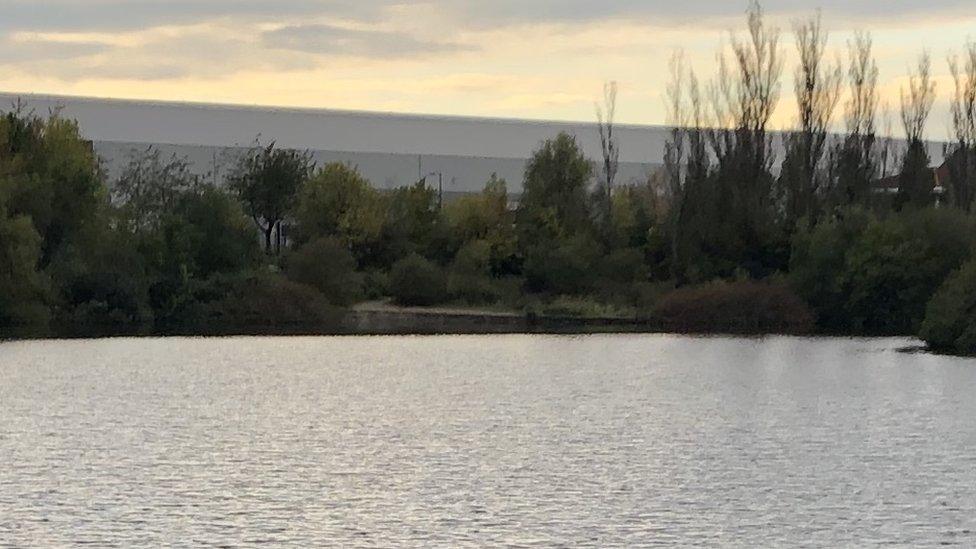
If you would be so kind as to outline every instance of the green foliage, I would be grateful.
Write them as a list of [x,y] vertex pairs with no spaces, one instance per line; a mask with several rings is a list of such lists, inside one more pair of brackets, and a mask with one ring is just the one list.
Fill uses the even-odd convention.
[[873,220],[862,212],[852,212],[844,219],[822,224],[811,231],[799,233],[794,242],[791,278],[796,290],[808,300],[820,316],[821,327],[838,332],[907,334],[915,332],[923,318],[926,304],[945,277],[970,257],[973,245],[973,220],[961,212],[951,209],[927,209],[892,215],[882,220]]
[[594,268],[600,258],[601,252],[599,246],[592,238],[585,235],[579,235],[556,246],[540,245],[530,250],[525,262],[524,271],[527,287],[530,291],[538,293],[576,295],[587,293],[593,288],[597,274]]
[[533,313],[555,318],[604,319],[634,318],[634,312],[632,308],[625,308],[600,301],[591,297],[581,296],[564,296],[559,296],[532,309]]
[[484,189],[480,194],[463,196],[445,206],[445,216],[452,230],[461,241],[467,241],[479,239],[485,239],[491,234],[512,225],[507,206],[508,200],[506,182],[493,174],[491,179],[487,182]]
[[363,275],[363,290],[364,298],[368,300],[377,300],[382,299],[390,295],[390,278],[388,273],[378,270],[367,270]]
[[150,287],[150,303],[163,320],[178,316],[193,283],[218,275],[246,271],[258,265],[260,253],[254,231],[238,203],[229,194],[216,189],[204,188],[197,192],[189,192],[180,197],[172,211],[165,214],[158,229],[138,236],[142,252],[148,259],[153,281]]
[[444,225],[439,211],[437,191],[429,187],[422,181],[413,185],[396,189],[387,196],[387,217],[382,236],[383,248],[373,263],[382,266],[388,266],[397,260],[413,254],[427,255],[432,251],[436,237],[441,236]]
[[[508,304],[555,316],[654,318],[670,329],[687,331],[804,332],[816,316],[822,329],[842,333],[910,333],[919,326],[932,347],[957,352],[976,353],[976,269],[971,262],[976,222],[960,210],[930,208],[931,175],[924,147],[911,146],[904,161],[899,213],[865,210],[876,159],[864,157],[868,138],[850,138],[834,152],[833,190],[812,191],[827,180],[787,162],[780,180],[792,202],[776,196],[762,129],[715,130],[712,153],[705,150],[704,129],[687,131],[688,159],[670,159],[683,169],[664,198],[653,184],[616,187],[611,195],[589,192],[594,169],[572,136],[561,134],[541,144],[526,167],[524,189],[517,212],[510,209],[506,182],[493,176],[482,191],[441,206],[436,191],[422,182],[390,192],[376,191],[352,166],[331,163],[314,173],[308,154],[267,146],[244,155],[230,180],[233,194],[206,185],[184,159],[165,159],[154,149],[135,154],[108,197],[91,148],[74,122],[13,112],[0,117],[0,326],[53,322],[85,326],[188,326],[199,332],[252,327],[309,326],[336,321],[342,308],[362,299],[392,298],[401,305],[429,306],[452,301],[476,305]],[[295,246],[281,261],[263,257],[252,223],[257,220],[269,252],[275,228],[285,219],[296,221]],[[780,282],[749,282],[787,271],[792,291]],[[953,200],[968,203],[957,188]]]
[[526,169],[523,191],[516,220],[520,238],[525,246],[530,248],[544,242],[569,237],[578,233],[592,230],[588,191],[593,175],[593,165],[584,155],[575,138],[565,133],[560,133],[556,138],[545,141],[530,159]]
[[969,258],[973,249],[973,221],[960,212],[949,209],[930,209],[896,216],[870,225],[848,253],[846,279],[848,294],[847,310],[853,330],[886,333],[915,333],[923,319],[926,304],[947,275]]
[[652,234],[658,223],[658,198],[653,188],[648,184],[640,185],[622,186],[615,189],[611,199],[611,232],[609,244],[615,247],[645,247],[652,241]]
[[460,274],[482,276],[489,276],[491,273],[491,244],[485,240],[473,240],[465,244],[457,253],[451,267],[452,271]]
[[448,228],[455,241],[454,249],[463,249],[464,244],[473,241],[482,241],[487,243],[490,249],[489,256],[490,268],[493,275],[502,276],[516,271],[517,242],[514,230],[514,217],[508,208],[507,182],[493,175],[480,194],[462,197],[446,206],[444,214]]
[[137,242],[130,234],[103,224],[97,232],[91,233],[89,240],[80,245],[70,246],[56,257],[48,270],[58,285],[56,321],[82,326],[142,325],[149,322],[155,317],[148,303],[148,288],[150,281],[147,262],[137,247]]
[[960,269],[951,275],[936,293],[928,304],[925,318],[920,330],[920,337],[932,348],[936,350],[966,355],[976,355],[976,261],[970,260]]
[[409,306],[430,306],[444,303],[448,298],[446,276],[440,267],[426,259],[416,254],[411,254],[393,265],[390,276],[390,291],[395,301],[399,304]]
[[654,309],[654,316],[662,326],[670,330],[688,333],[807,333],[813,329],[814,317],[804,302],[784,283],[775,281],[759,282],[749,280],[736,282],[718,281],[702,285],[678,289],[662,297]]
[[379,243],[386,220],[388,203],[355,169],[345,164],[331,163],[321,168],[303,187],[299,194],[295,215],[299,242],[306,242],[322,237],[334,237],[355,252],[359,258],[367,258]]
[[850,328],[847,304],[847,257],[852,246],[875,218],[867,211],[857,208],[846,208],[838,211],[836,215],[813,227],[802,222],[793,238],[790,266],[790,283],[799,295],[807,301],[815,312],[820,327],[831,332],[844,332]]
[[40,259],[41,251],[41,239],[35,230],[29,218],[25,216],[9,217],[6,211],[2,194],[0,194],[0,326],[43,323],[48,317],[47,298],[43,278],[36,268]]
[[337,322],[341,312],[314,288],[288,280],[280,275],[268,273],[242,274],[227,276],[217,276],[194,286],[188,310],[179,318],[183,325],[209,325],[224,329],[264,327],[313,326]]
[[180,199],[174,212],[163,229],[173,246],[171,252],[182,259],[184,264],[192,266],[191,272],[198,277],[207,277],[216,273],[236,272],[252,267],[258,259],[258,251],[253,232],[239,204],[223,191],[211,188],[206,188],[199,192],[186,194]]
[[913,207],[923,207],[931,205],[935,198],[933,192],[934,184],[933,173],[929,166],[930,160],[926,147],[921,141],[911,141],[903,159],[899,179],[899,192],[895,202],[898,207],[909,205]]
[[599,278],[604,281],[609,281],[627,284],[648,280],[649,272],[642,249],[638,248],[621,248],[609,252],[599,259],[595,269]]
[[89,226],[96,222],[96,215],[106,195],[98,168],[98,164],[90,144],[82,138],[76,122],[62,119],[56,113],[45,119],[15,111],[0,116],[0,194],[5,194],[8,213],[13,217],[28,216],[41,239],[40,268],[45,268],[62,247],[69,244],[71,239],[80,237]]
[[158,149],[150,148],[132,153],[127,165],[112,187],[113,202],[118,204],[118,217],[127,228],[134,232],[157,228],[163,215],[174,210],[179,200],[186,194],[199,189],[202,185],[200,177],[192,172],[187,159],[174,156],[164,160]]
[[[677,278],[684,283],[700,283],[717,278],[732,278],[737,271],[746,271],[752,278],[760,279],[784,269],[788,263],[789,249],[785,234],[775,222],[774,213],[768,198],[758,198],[756,186],[740,188],[739,181],[733,178],[735,171],[729,168],[698,179],[689,179],[685,185],[673,227],[673,269]],[[767,189],[771,184],[766,182],[757,186]],[[771,177],[766,171],[764,178]]]
[[264,234],[266,251],[270,253],[272,249],[272,234],[279,223],[292,211],[298,192],[312,172],[313,166],[309,153],[279,148],[273,142],[265,147],[257,147],[241,157],[235,170],[230,179],[230,185],[238,194],[244,206],[245,213],[252,217]]
[[450,296],[454,299],[473,305],[493,304],[500,299],[500,293],[492,280],[492,246],[487,240],[475,240],[467,243],[459,250],[449,270],[448,289]]
[[844,207],[869,204],[871,196],[871,187],[878,171],[877,160],[874,152],[876,141],[873,130],[867,134],[847,135],[835,151],[834,168],[836,175],[836,183],[827,197],[829,205]]
[[348,306],[363,298],[363,276],[356,271],[356,260],[346,247],[338,240],[333,238],[319,238],[301,247],[287,258],[286,275],[292,281],[318,289],[333,305]]

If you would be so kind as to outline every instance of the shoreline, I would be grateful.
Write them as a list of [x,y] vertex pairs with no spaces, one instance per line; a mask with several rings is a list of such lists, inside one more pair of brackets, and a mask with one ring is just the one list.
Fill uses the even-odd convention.
[[915,337],[903,334],[846,334],[811,332],[800,333],[783,331],[751,329],[747,326],[728,326],[717,329],[677,330],[653,319],[543,316],[510,311],[441,307],[425,308],[396,306],[375,302],[358,305],[348,310],[336,321],[327,323],[271,325],[249,324],[161,326],[153,325],[95,325],[53,324],[45,326],[25,326],[0,328],[0,341],[59,339],[93,339],[127,337],[148,338],[167,337],[385,336],[553,334],[558,335],[619,334],[666,334],[692,336],[764,337],[775,336],[863,338],[886,337]]

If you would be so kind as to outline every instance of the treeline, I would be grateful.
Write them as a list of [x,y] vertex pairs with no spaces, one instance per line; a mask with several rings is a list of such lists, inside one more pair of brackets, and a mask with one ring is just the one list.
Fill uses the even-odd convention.
[[[527,164],[520,196],[510,196],[506,182],[492,176],[481,192],[444,203],[425,181],[390,191],[377,190],[350,165],[315,166],[308,154],[267,145],[242,154],[224,187],[194,173],[185,161],[150,150],[136,156],[117,180],[106,186],[95,156],[76,125],[55,115],[45,118],[14,110],[0,118],[0,326],[151,326],[158,330],[196,331],[326,324],[337,320],[345,308],[364,300],[389,300],[407,306],[455,305],[522,310],[533,316],[615,317],[644,321],[657,328],[696,332],[891,334],[921,334],[934,347],[952,352],[976,353],[976,268],[972,206],[976,184],[976,44],[949,63],[956,81],[951,108],[955,139],[947,145],[945,166],[933,171],[924,132],[936,96],[929,57],[922,56],[901,96],[900,117],[907,139],[899,146],[877,128],[883,118],[870,36],[860,33],[850,44],[846,69],[827,60],[827,36],[817,18],[795,23],[797,126],[782,137],[768,128],[780,98],[784,46],[756,3],[748,12],[746,36],[733,39],[712,82],[703,82],[676,57],[667,94],[672,128],[665,152],[665,169],[642,184],[617,182],[616,85],[608,85],[598,111],[601,159],[587,159],[573,136],[561,134],[540,144]],[[846,129],[842,136],[831,132],[839,119]]]
[[[972,270],[973,222],[971,213],[976,185],[976,43],[967,44],[964,56],[948,58],[955,85],[950,103],[954,138],[945,148],[945,165],[932,169],[924,132],[937,94],[928,54],[921,55],[901,92],[899,117],[906,140],[896,147],[889,127],[883,135],[876,129],[884,118],[879,93],[879,75],[869,35],[859,32],[849,44],[846,67],[830,61],[827,35],[818,16],[793,23],[797,64],[794,70],[795,126],[780,138],[769,131],[770,120],[780,100],[783,53],[779,32],[765,21],[761,7],[754,2],[748,12],[745,37],[733,36],[729,48],[719,56],[719,73],[705,85],[675,56],[668,94],[669,114],[673,128],[665,153],[668,183],[671,275],[679,286],[701,284],[714,280],[782,280],[808,304],[820,330],[850,334],[922,334],[933,347],[958,352],[976,352],[975,339],[966,333],[976,327],[976,287],[961,290],[966,270]],[[973,294],[961,307],[945,308],[945,295]],[[838,118],[846,130],[842,136],[832,132]]]

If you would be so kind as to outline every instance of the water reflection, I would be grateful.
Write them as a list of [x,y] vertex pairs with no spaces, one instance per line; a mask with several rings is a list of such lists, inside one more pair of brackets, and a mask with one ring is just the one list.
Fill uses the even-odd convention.
[[626,335],[579,337],[520,336],[178,339],[14,342],[0,346],[0,545],[217,545],[450,546],[819,545],[976,545],[976,361],[896,352],[912,341],[892,340],[688,338]]

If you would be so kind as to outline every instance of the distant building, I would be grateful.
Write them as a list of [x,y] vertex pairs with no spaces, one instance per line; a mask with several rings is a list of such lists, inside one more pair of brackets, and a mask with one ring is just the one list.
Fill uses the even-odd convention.
[[[929,168],[926,175],[926,187],[931,187],[931,192],[937,204],[940,203],[951,180],[951,176],[948,159],[937,166]],[[885,177],[878,180],[873,184],[872,189],[875,193],[891,195],[899,194],[900,187],[901,175],[897,174],[891,176]]]
[[[174,155],[188,159],[194,171],[221,183],[241,152],[259,140],[263,143],[274,141],[281,147],[309,150],[319,164],[337,161],[355,165],[376,187],[388,189],[413,183],[433,172],[442,175],[445,194],[478,192],[493,173],[506,179],[511,193],[520,194],[526,161],[542,141],[564,131],[577,137],[586,154],[595,161],[601,156],[596,124],[341,111],[99,99],[0,93],[0,108],[7,109],[19,100],[28,108],[41,115],[58,108],[64,117],[78,120],[84,136],[92,141],[111,183],[135,154],[154,146],[165,156]],[[621,150],[618,183],[645,182],[661,166],[667,130],[663,127],[618,125]]]

